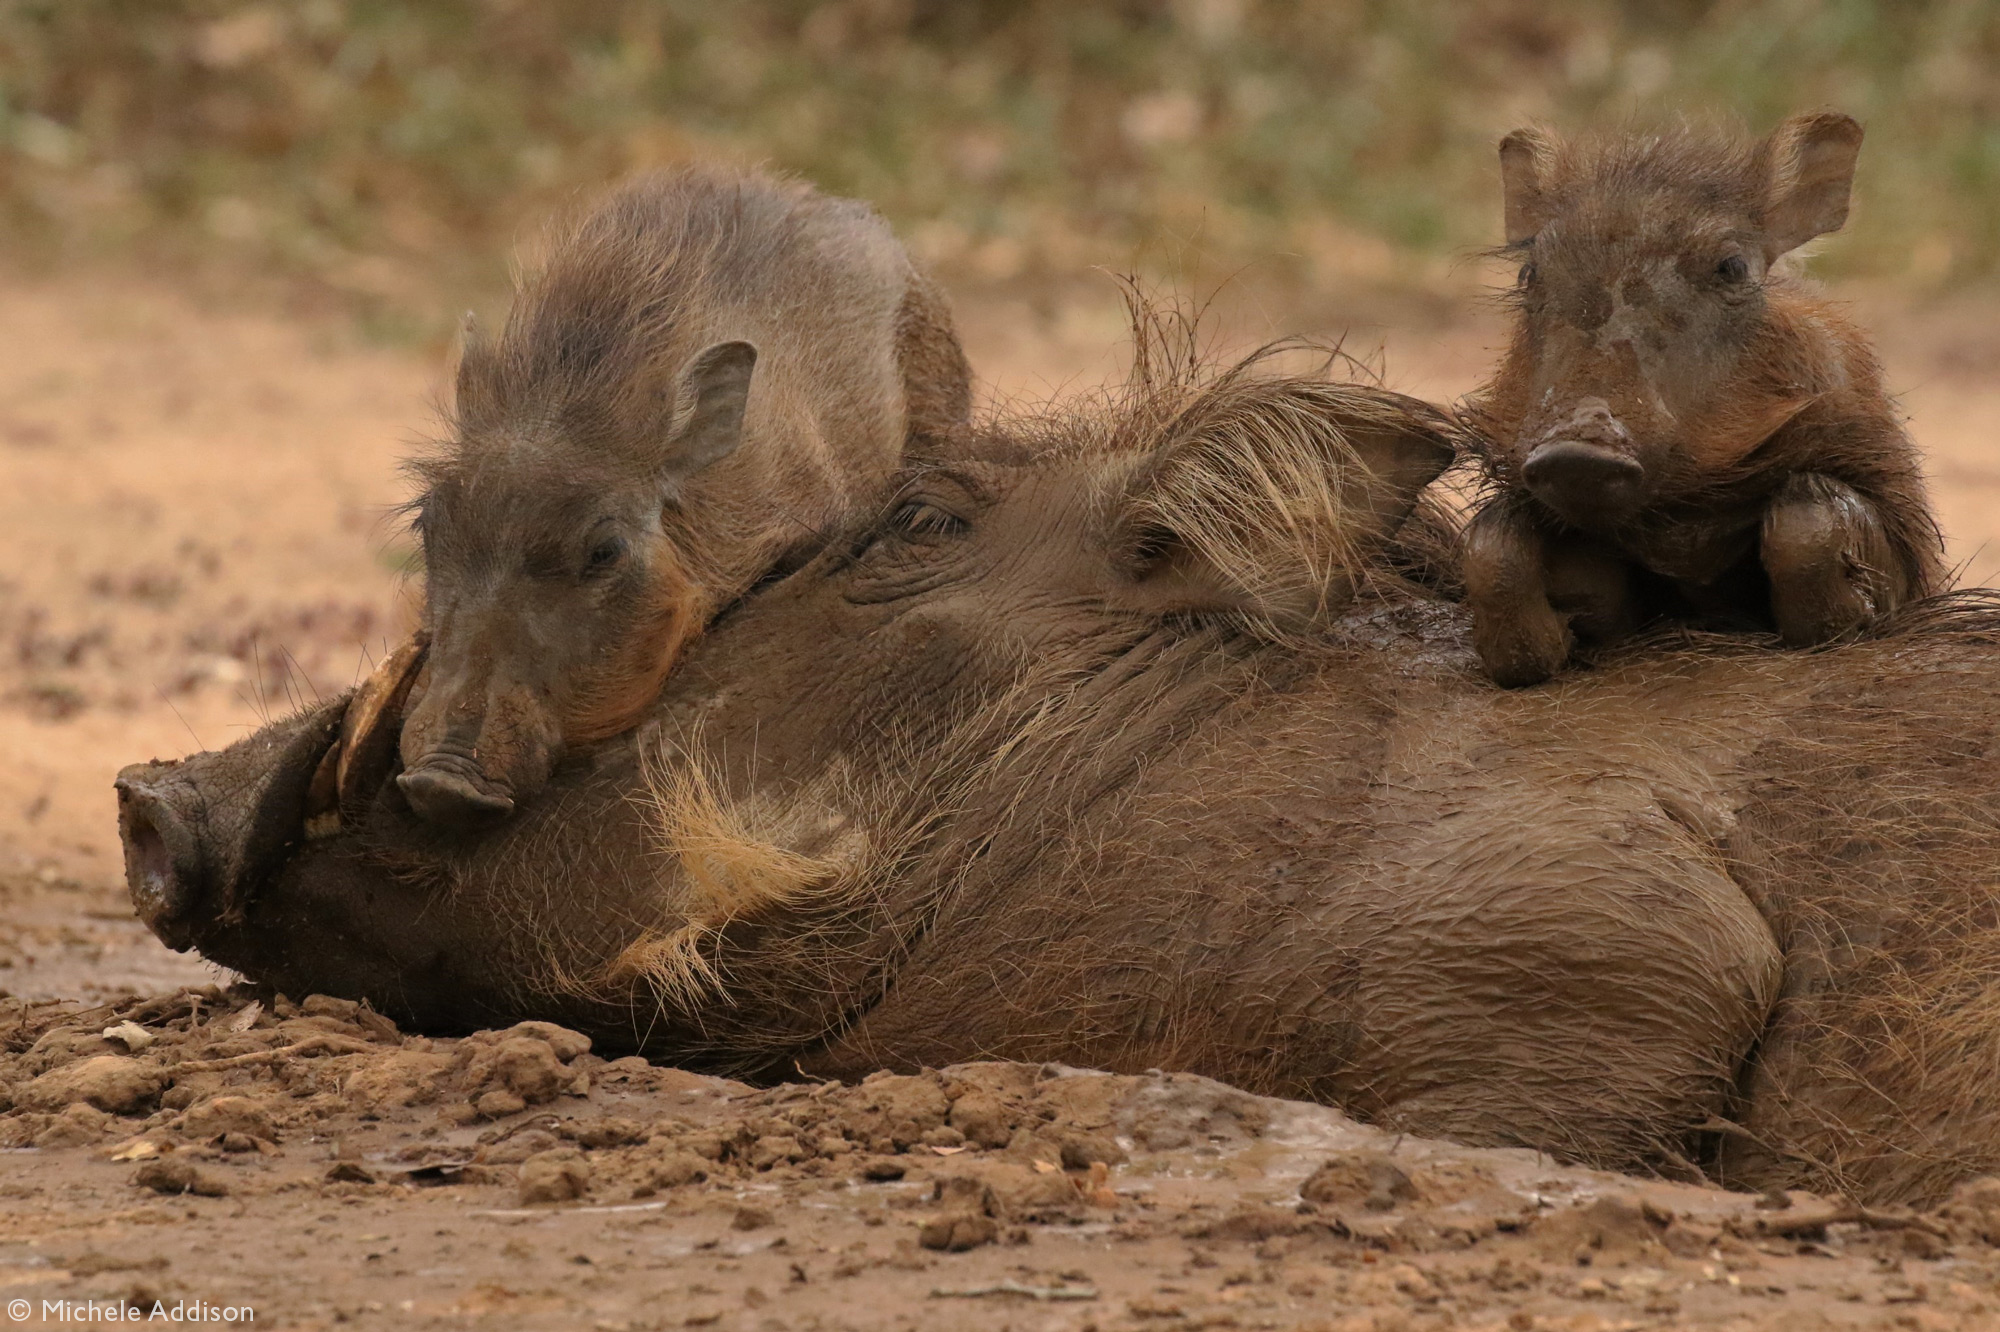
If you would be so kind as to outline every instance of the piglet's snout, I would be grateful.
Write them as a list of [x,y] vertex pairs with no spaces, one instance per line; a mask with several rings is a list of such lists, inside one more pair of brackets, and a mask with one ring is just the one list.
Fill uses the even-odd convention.
[[513,798],[497,788],[477,766],[454,755],[433,756],[424,765],[398,775],[396,783],[414,812],[427,822],[442,825],[464,825],[502,819],[514,810]]
[[1540,433],[1540,441],[1530,449],[1523,465],[1523,478],[1532,494],[1561,517],[1579,526],[1593,528],[1628,517],[1644,503],[1646,477],[1642,466],[1632,455],[1631,435],[1601,398],[1584,398],[1568,416]]
[[395,780],[414,812],[425,821],[445,826],[467,826],[497,821],[512,813],[517,801],[532,793],[545,781],[551,764],[554,740],[545,713],[527,688],[484,681],[453,688],[434,679],[430,688],[411,710],[403,730],[402,753],[405,771]]

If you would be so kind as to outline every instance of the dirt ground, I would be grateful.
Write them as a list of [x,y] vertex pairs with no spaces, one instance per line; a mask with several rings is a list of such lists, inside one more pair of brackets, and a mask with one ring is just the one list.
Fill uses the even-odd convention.
[[2000,1314],[2000,1181],[1983,1181],[1939,1214],[1867,1213],[1803,1194],[1760,1197],[1564,1168],[1526,1150],[1474,1150],[1370,1130],[1324,1107],[1258,1098],[1189,1074],[1115,1076],[1049,1066],[979,1063],[918,1075],[760,1089],[626,1059],[599,1060],[581,1036],[540,1022],[454,1041],[404,1036],[383,1018],[342,1000],[261,1001],[208,989],[90,1010],[13,1002],[0,1015],[1,1143],[12,1149],[0,1188],[0,1294],[57,1326],[116,1309],[254,1311],[257,1326],[813,1329],[1316,1329],[1320,1332],[1523,1329],[1972,1327]]
[[[14,997],[0,1012],[0,1108],[0,1298],[120,1300],[142,1294],[256,1307],[258,1325],[811,1328],[1976,1327],[2000,1302],[2000,1260],[1966,1218],[1829,1220],[1831,1205],[1802,1197],[1782,1212],[1712,1191],[1561,1170],[1528,1156],[1387,1140],[1324,1109],[1254,1101],[1197,1079],[1115,1079],[1018,1068],[949,1071],[930,1081],[916,1138],[866,1118],[869,1087],[750,1089],[570,1052],[557,1098],[481,1119],[479,1046],[404,1037],[333,1003],[271,1004],[244,1022],[243,995],[131,1001],[231,979],[154,943],[124,905],[110,778],[123,763],[227,744],[294,702],[352,682],[408,624],[397,460],[434,422],[443,357],[364,347],[345,325],[250,313],[124,272],[0,281],[0,992]],[[1927,451],[1953,557],[1976,583],[2000,578],[2000,327],[1990,298],[1913,308],[1880,293],[1854,292]],[[1033,399],[1116,374],[1123,317],[1108,283],[1101,299],[986,295],[961,311],[969,352],[996,396]],[[1389,384],[1437,398],[1463,393],[1483,372],[1499,330],[1483,307],[1361,299],[1299,321],[1382,357]],[[93,1058],[124,1059],[142,1093],[97,1110],[63,1110],[45,1078]],[[1417,1195],[1301,1202],[1300,1182],[1329,1159],[1380,1184],[1383,1153]],[[953,1151],[954,1110],[975,1090],[1019,1120],[1005,1142]],[[1237,343],[1285,331],[1255,302],[1223,303],[1223,326]],[[542,1176],[585,1190],[571,1202],[521,1202],[530,1156]],[[178,1196],[133,1182],[150,1167],[224,1192]],[[157,1038],[132,1051],[97,1034],[123,1012]],[[960,1253],[923,1247],[960,1223],[988,1241]]]

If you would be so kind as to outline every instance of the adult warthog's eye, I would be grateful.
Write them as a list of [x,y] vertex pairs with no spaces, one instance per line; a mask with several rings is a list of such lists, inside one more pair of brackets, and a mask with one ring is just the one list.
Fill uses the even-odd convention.
[[1716,275],[1721,281],[1731,284],[1740,283],[1748,277],[1749,269],[1746,259],[1738,255],[1730,255],[1721,260],[1716,267]]
[[1127,553],[1127,563],[1133,576],[1143,577],[1155,571],[1173,552],[1176,543],[1173,535],[1163,528],[1145,527],[1132,534]]
[[891,517],[891,526],[900,533],[911,536],[955,536],[967,530],[966,522],[954,514],[935,505],[919,500],[907,500],[896,508]]
[[1532,261],[1523,264],[1517,272],[1517,284],[1523,287],[1531,286],[1537,275],[1536,265]]

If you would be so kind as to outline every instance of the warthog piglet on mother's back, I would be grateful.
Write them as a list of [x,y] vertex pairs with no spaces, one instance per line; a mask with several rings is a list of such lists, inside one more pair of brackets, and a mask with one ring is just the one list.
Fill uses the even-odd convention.
[[[938,448],[966,419],[969,375],[942,298],[867,206],[754,174],[702,169],[640,177],[554,238],[545,263],[523,281],[503,332],[487,341],[469,323],[448,441],[411,467],[423,490],[413,506],[427,574],[423,648],[404,653],[369,686],[387,696],[363,711],[371,725],[402,713],[400,791],[421,818],[450,825],[503,816],[541,785],[566,747],[619,733],[650,704],[684,646],[718,610],[865,503],[906,452]],[[385,749],[390,741],[363,728],[347,747]],[[342,757],[342,804],[364,784]]]
[[1848,116],[1821,112],[1791,118],[1760,143],[1684,129],[1563,141],[1533,128],[1512,133],[1500,144],[1507,254],[1519,260],[1514,336],[1499,369],[1473,403],[1496,492],[1465,532],[1465,573],[1480,656],[1501,685],[1533,684],[1562,669],[1576,643],[1608,642],[1662,616],[1722,629],[1775,629],[1790,646],[1820,644],[1865,625],[1910,599],[1942,590],[1941,540],[1926,503],[1918,456],[1886,394],[1866,336],[1784,261],[1801,244],[1844,225],[1862,129]]

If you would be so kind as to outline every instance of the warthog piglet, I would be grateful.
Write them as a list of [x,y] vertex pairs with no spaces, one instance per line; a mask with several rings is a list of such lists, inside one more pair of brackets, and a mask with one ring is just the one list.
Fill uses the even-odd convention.
[[[369,715],[401,722],[399,792],[424,820],[460,825],[504,816],[542,784],[565,748],[621,732],[651,703],[683,648],[718,610],[861,506],[906,452],[933,452],[962,425],[969,403],[968,371],[940,296],[868,207],[753,174],[692,169],[638,178],[553,239],[546,261],[523,282],[503,332],[489,341],[468,325],[448,441],[411,465],[422,491],[412,507],[425,562],[427,660],[411,655],[396,688],[408,693]],[[386,762],[394,753],[366,730],[348,738],[337,788],[342,807],[375,783],[353,770],[359,748]]]
[[1760,143],[1685,128],[1564,141],[1534,128],[1513,132],[1500,143],[1507,255],[1519,261],[1512,342],[1494,376],[1472,402],[1472,418],[1485,440],[1493,496],[1467,527],[1463,550],[1478,651],[1491,677],[1507,687],[1537,683],[1561,669],[1577,644],[1607,643],[1661,617],[1723,630],[1775,630],[1789,646],[1825,643],[1943,586],[1940,538],[1926,501],[1918,457],[1887,396],[1868,339],[1785,256],[1845,222],[1862,128],[1845,114],[1793,116]]

